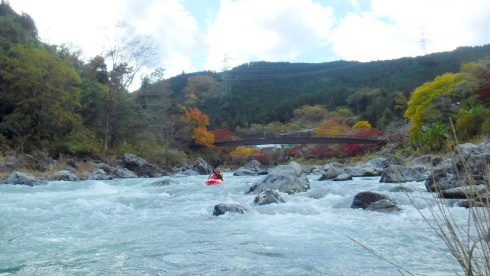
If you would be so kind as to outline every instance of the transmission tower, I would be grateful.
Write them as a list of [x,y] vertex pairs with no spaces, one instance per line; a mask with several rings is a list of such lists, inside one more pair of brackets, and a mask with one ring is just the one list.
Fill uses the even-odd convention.
[[224,54],[223,62],[222,77],[222,92],[224,95],[228,95],[229,91],[229,68],[230,70],[229,62],[230,58],[229,58],[228,54]]
[[428,35],[426,31],[426,27],[423,23],[420,28],[419,34],[418,37],[418,44],[421,49],[423,53],[423,55],[425,55],[427,50],[428,44],[430,44],[430,40],[428,39]]

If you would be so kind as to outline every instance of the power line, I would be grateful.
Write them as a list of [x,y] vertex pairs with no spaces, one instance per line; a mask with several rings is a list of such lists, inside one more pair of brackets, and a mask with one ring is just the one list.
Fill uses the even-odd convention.
[[356,64],[349,64],[344,66],[332,68],[325,69],[321,69],[316,71],[301,72],[291,73],[285,73],[266,75],[255,76],[235,75],[231,79],[228,75],[227,80],[258,80],[273,79],[284,78],[311,75],[325,73],[332,71],[338,70],[339,69],[343,69],[358,65],[358,63],[354,63]]

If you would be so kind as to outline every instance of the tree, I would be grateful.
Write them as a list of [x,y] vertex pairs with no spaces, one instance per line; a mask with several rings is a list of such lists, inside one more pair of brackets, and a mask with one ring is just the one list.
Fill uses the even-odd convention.
[[323,122],[318,125],[315,131],[315,135],[319,137],[330,137],[328,136],[334,137],[347,134],[351,129],[345,122],[345,121],[340,118],[336,117],[332,117],[334,118],[330,118]]
[[213,77],[205,75],[198,75],[196,76],[192,76],[187,79],[187,84],[184,90],[185,96],[187,100],[183,103],[187,106],[195,106],[198,101],[217,97],[219,93],[219,84],[215,81]]
[[151,66],[156,59],[156,47],[152,40],[148,37],[142,37],[135,35],[134,30],[124,25],[117,26],[122,32],[115,37],[105,55],[106,59],[109,63],[110,71],[108,75],[108,92],[106,98],[104,125],[105,123],[104,132],[103,155],[105,155],[108,148],[117,145],[118,141],[122,138],[122,133],[128,129],[124,122],[128,117],[128,105],[132,104],[129,90],[136,76],[145,68]]
[[308,105],[304,105],[299,108],[295,109],[293,112],[294,116],[294,120],[297,121],[302,124],[307,125],[315,125],[327,118],[329,112],[325,106],[319,105],[310,106]]
[[9,100],[15,103],[16,107],[12,114],[7,115],[2,125],[3,132],[14,139],[22,150],[28,145],[30,149],[43,148],[48,148],[51,142],[63,141],[65,137],[81,125],[81,118],[75,111],[80,105],[80,92],[79,87],[81,80],[77,73],[66,60],[46,50],[21,45],[14,48],[10,56],[6,58],[5,65],[2,75],[6,83],[5,94]]
[[381,95],[381,90],[376,88],[364,88],[359,90],[358,90],[346,99],[347,103],[356,109],[357,113],[360,113],[366,110],[367,107],[380,95]]
[[372,128],[371,124],[367,121],[360,121],[358,122],[351,127],[354,129],[370,129]]
[[196,143],[210,148],[214,147],[213,142],[214,144],[214,137],[213,133],[209,132],[206,128],[209,124],[209,120],[208,116],[202,113],[199,109],[195,108],[191,108],[190,111],[185,111],[186,120],[191,127],[193,132],[193,138]]
[[415,89],[408,103],[408,107],[405,113],[405,117],[411,120],[412,124],[410,131],[410,138],[413,142],[421,139],[424,125],[428,125],[435,121],[432,119],[434,108],[430,108],[430,106],[435,100],[438,95],[449,95],[453,89],[455,84],[462,79],[462,74],[456,74],[448,73],[437,77],[431,82],[426,83]]

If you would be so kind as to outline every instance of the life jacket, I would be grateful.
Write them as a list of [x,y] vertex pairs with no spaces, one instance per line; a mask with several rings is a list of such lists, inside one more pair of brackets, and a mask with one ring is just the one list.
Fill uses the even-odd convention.
[[[213,173],[210,177],[210,179],[223,179],[223,175],[219,173]],[[219,177],[220,176],[222,177]]]

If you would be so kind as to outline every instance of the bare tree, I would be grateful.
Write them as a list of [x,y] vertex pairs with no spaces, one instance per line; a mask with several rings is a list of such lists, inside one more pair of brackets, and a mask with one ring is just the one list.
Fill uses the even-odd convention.
[[108,49],[105,54],[106,61],[110,69],[108,84],[108,90],[106,102],[105,124],[104,131],[103,157],[105,156],[110,143],[113,144],[118,137],[118,130],[121,126],[121,117],[130,98],[129,90],[135,79],[144,70],[154,65],[157,56],[156,45],[150,37],[144,37],[136,35],[133,29],[123,24],[117,26],[121,32],[111,39]]

